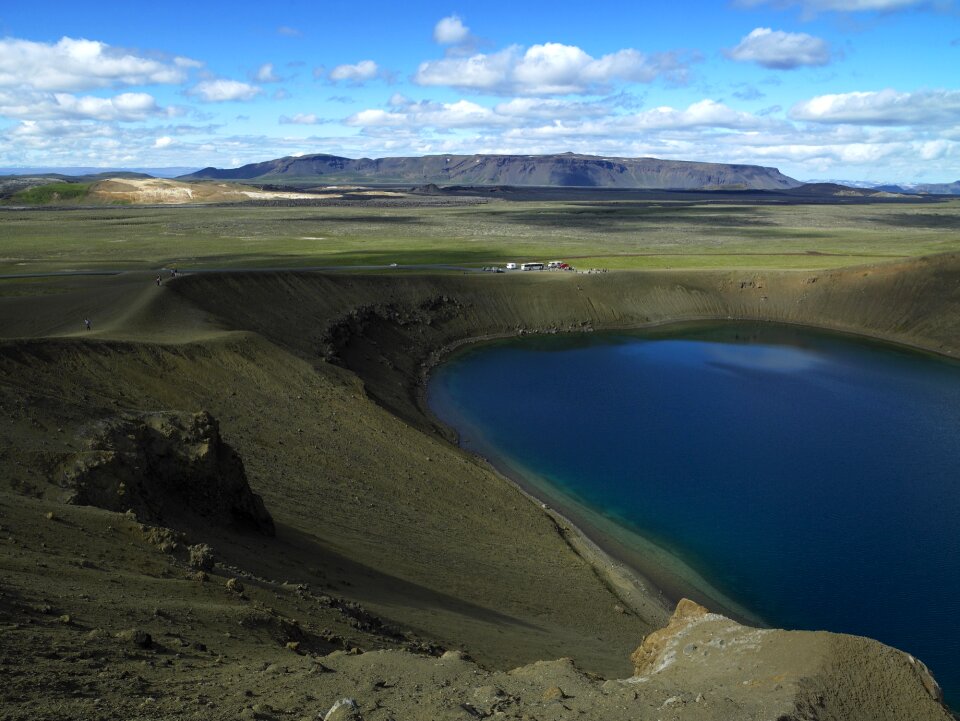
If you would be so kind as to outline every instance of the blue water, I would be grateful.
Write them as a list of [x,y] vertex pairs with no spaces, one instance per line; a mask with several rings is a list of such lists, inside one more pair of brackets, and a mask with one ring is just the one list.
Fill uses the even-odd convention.
[[930,666],[955,707],[960,690],[960,364],[848,337],[774,325],[727,324],[669,331],[519,339],[489,344],[460,354],[438,369],[429,386],[429,402],[439,417],[460,431],[462,445],[494,459],[516,462],[589,507],[668,548],[722,592],[772,625],[800,629],[821,629],[870,636],[914,654]]

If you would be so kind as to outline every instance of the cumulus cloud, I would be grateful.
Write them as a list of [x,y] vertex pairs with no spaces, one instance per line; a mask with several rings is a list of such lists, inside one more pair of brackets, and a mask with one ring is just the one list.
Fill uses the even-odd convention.
[[790,109],[790,117],[796,120],[838,124],[889,125],[951,125],[960,123],[960,90],[923,90],[910,93],[886,89],[881,91],[861,92],[822,95],[796,104]]
[[391,110],[373,109],[363,110],[348,117],[344,122],[349,126],[367,128],[390,127],[408,127],[413,128],[425,126],[441,128],[486,127],[503,123],[505,119],[498,116],[490,109],[466,100],[460,100],[454,103],[414,102],[404,102],[396,98]]
[[[0,132],[0,144],[8,143],[10,147],[9,157],[14,164],[81,165],[124,167],[145,164],[169,164],[168,147],[176,146],[178,163],[182,154],[190,151],[191,144],[180,139],[186,136],[215,132],[215,128],[208,126],[186,126],[146,127],[97,122],[88,120],[27,120]],[[163,137],[172,138],[168,145]]]
[[169,136],[162,136],[155,139],[153,147],[157,149],[165,148],[170,146],[174,144],[174,140]]
[[828,64],[832,58],[829,44],[824,40],[805,33],[790,33],[782,31],[775,31],[769,28],[756,28],[743,38],[735,48],[725,51],[726,56],[739,62],[754,62],[769,69],[794,69],[804,66],[822,66]]
[[469,28],[464,25],[460,17],[456,15],[452,15],[444,18],[437,22],[434,28],[433,35],[435,42],[442,45],[454,45],[462,43],[470,38]]
[[638,113],[628,117],[634,127],[648,129],[689,128],[755,129],[770,123],[750,113],[736,110],[724,104],[709,99],[705,99],[689,105],[686,109],[680,110],[669,107],[660,107]]
[[0,39],[0,87],[21,87],[47,91],[74,91],[98,88],[153,84],[179,84],[186,80],[188,70],[200,64],[187,58],[175,58],[169,61],[157,60],[114,48],[102,42],[64,37],[54,44],[10,38]]
[[535,98],[516,98],[497,104],[491,108],[466,100],[449,103],[441,103],[428,100],[416,101],[396,92],[387,102],[388,109],[369,109],[353,114],[344,121],[348,125],[367,129],[388,127],[414,129],[428,127],[443,131],[460,128],[485,129],[566,121],[579,121],[589,118],[601,118],[610,114],[613,109],[613,103],[607,100],[591,102],[580,102],[564,100]]
[[152,96],[146,93],[124,93],[111,98],[103,98],[88,96],[78,97],[58,92],[55,97],[59,106],[65,110],[65,114],[102,120],[113,120],[134,121],[141,120],[163,113]]
[[262,92],[261,88],[239,81],[222,79],[199,82],[190,92],[205,102],[250,101]]
[[373,60],[363,60],[355,64],[344,64],[334,67],[329,73],[329,79],[334,82],[345,81],[358,84],[368,80],[376,78],[380,72],[378,65]]
[[449,103],[426,101],[416,102],[397,94],[390,101],[388,109],[368,109],[354,114],[345,120],[346,125],[366,129],[389,128],[415,130],[427,127],[442,131],[467,128],[486,130],[503,127],[509,137],[512,128],[527,135],[576,137],[589,136],[611,136],[652,131],[704,129],[711,130],[749,130],[772,126],[773,122],[708,99],[693,103],[683,110],[665,106],[630,114],[612,114],[611,103],[604,101],[586,103],[554,99],[517,98],[498,104],[491,108],[466,100]]
[[491,54],[478,53],[465,57],[449,57],[420,63],[414,81],[423,86],[446,86],[500,94],[539,95],[557,95],[594,93],[607,88],[615,80],[647,83],[664,76],[674,81],[683,81],[687,66],[673,53],[646,55],[634,49],[624,49],[595,59],[579,47],[557,43],[533,45],[525,50],[516,45]]
[[174,108],[161,109],[153,96],[146,93],[123,93],[112,97],[78,96],[67,93],[40,93],[32,91],[21,91],[13,92],[0,90],[0,115],[12,118],[45,119],[68,118],[130,122],[144,120],[153,117],[177,114]]

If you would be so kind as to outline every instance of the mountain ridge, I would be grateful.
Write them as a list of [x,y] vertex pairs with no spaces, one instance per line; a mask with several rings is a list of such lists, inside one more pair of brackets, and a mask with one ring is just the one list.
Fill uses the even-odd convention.
[[710,163],[645,158],[620,158],[565,153],[548,155],[501,155],[495,154],[449,155],[352,159],[328,154],[316,154],[296,157],[290,156],[229,169],[207,168],[179,177],[180,180],[237,180],[275,182],[287,182],[322,179],[327,182],[352,182],[438,184],[635,188],[668,189],[752,189],[773,190],[799,187],[803,183],[780,173],[776,168],[755,165]]

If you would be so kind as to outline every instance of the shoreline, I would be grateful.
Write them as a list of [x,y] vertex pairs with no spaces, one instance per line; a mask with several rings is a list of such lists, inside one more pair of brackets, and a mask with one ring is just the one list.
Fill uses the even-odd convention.
[[518,462],[492,453],[486,454],[463,446],[460,431],[436,415],[428,400],[428,385],[433,372],[457,354],[483,344],[524,336],[654,330],[658,328],[705,323],[749,322],[807,328],[889,346],[905,351],[932,356],[951,362],[960,362],[950,349],[943,350],[892,340],[873,334],[795,322],[729,318],[701,317],[641,324],[630,324],[563,330],[526,330],[473,336],[457,340],[431,352],[422,364],[415,390],[416,406],[433,429],[446,441],[495,473],[501,480],[518,490],[552,519],[571,550],[582,558],[616,595],[626,592],[630,600],[620,597],[632,608],[638,603],[647,613],[652,609],[669,614],[681,598],[687,597],[739,623],[769,629],[769,623],[720,591],[676,554],[644,535],[591,508],[579,500],[554,487]]
[[535,481],[540,476],[502,457],[494,460],[459,446],[463,450],[480,459],[506,481],[520,490],[554,520],[570,544],[574,543],[570,536],[593,549],[593,558],[584,558],[600,574],[615,572],[628,575],[639,591],[670,612],[682,598],[689,598],[707,606],[710,610],[744,624],[759,627],[771,627],[767,622],[720,591],[676,554],[642,534],[591,508],[577,499],[555,488],[547,481]]
[[[603,516],[570,496],[550,487],[548,482],[536,482],[537,475],[502,457],[493,459],[463,446],[459,431],[439,418],[430,406],[427,396],[428,384],[433,371],[457,353],[477,345],[526,335],[546,335],[538,330],[516,333],[487,334],[458,340],[432,352],[421,366],[421,373],[415,389],[417,407],[433,429],[447,442],[493,472],[499,478],[541,509],[552,521],[567,544],[633,612],[649,617],[661,617],[664,626],[678,602],[685,597],[710,604],[710,609],[739,622],[767,628],[767,623],[719,591],[676,555],[639,533]],[[638,327],[602,328],[599,332],[650,328],[716,319],[668,321]],[[597,333],[592,326],[565,333]]]
[[[643,616],[661,616],[664,624],[681,598],[690,598],[736,621],[758,627],[770,627],[767,622],[720,591],[676,554],[641,533],[606,516],[559,489],[514,459],[464,447],[458,427],[448,424],[436,415],[427,398],[427,381],[419,386],[418,401],[425,415],[447,441],[485,467],[506,483],[517,490],[550,517],[571,550],[582,558],[632,610]],[[449,360],[452,354],[477,344],[514,337],[508,334],[494,337],[489,336],[469,342],[453,344],[432,369]]]

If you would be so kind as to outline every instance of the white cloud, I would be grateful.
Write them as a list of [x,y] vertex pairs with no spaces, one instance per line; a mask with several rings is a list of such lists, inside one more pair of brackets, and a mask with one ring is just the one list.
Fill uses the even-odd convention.
[[83,122],[57,120],[53,121],[35,120],[26,120],[9,130],[9,134],[20,141],[29,142],[33,139],[58,139],[65,138],[88,139],[94,137],[110,137],[116,134],[117,130],[113,126]]
[[251,100],[262,92],[260,88],[243,82],[232,80],[220,79],[199,82],[190,93],[197,96],[203,101],[208,102],[247,101]]
[[419,65],[414,81],[423,86],[448,86],[481,90],[495,90],[508,84],[512,69],[518,60],[519,47],[513,47],[491,54],[480,53],[464,58],[448,58],[424,62]]
[[174,66],[185,69],[198,69],[203,67],[203,62],[180,56],[173,58]]
[[822,39],[803,33],[789,33],[782,31],[775,31],[769,28],[757,28],[752,31],[734,48],[724,53],[733,60],[744,62],[754,62],[764,67],[774,69],[793,69],[804,66],[822,66],[829,63],[832,55],[829,44]]
[[924,90],[913,92],[897,92],[891,88],[875,92],[857,92],[822,95],[796,104],[790,111],[790,118],[821,123],[850,123],[868,125],[948,125],[960,123],[960,90]]
[[375,78],[379,74],[379,69],[376,63],[371,60],[363,60],[355,64],[345,64],[336,66],[329,72],[329,79],[335,82],[344,81],[358,83]]
[[281,82],[281,78],[275,74],[273,63],[266,63],[261,65],[256,74],[255,77],[258,82],[265,83]]
[[709,99],[704,99],[689,106],[683,110],[678,110],[671,107],[660,107],[628,116],[633,127],[646,129],[695,128],[753,129],[769,125],[771,122],[746,112],[734,110],[726,105]]
[[433,36],[436,43],[443,45],[454,45],[462,43],[469,38],[469,29],[463,23],[460,17],[456,15],[452,15],[439,20],[434,27]]
[[644,133],[652,131],[703,129],[707,131],[750,130],[774,126],[778,122],[733,109],[723,104],[707,99],[692,104],[683,110],[665,106],[627,115],[613,114],[609,102],[584,103],[553,99],[516,98],[489,108],[464,99],[453,103],[415,102],[395,94],[388,109],[367,109],[354,114],[345,120],[345,124],[367,130],[382,128],[403,128],[411,130],[430,128],[440,131],[467,128],[486,130],[498,128],[515,129],[526,135],[578,137],[587,136],[611,136]]
[[198,63],[187,58],[176,58],[169,63],[114,48],[102,42],[65,37],[53,44],[10,38],[0,39],[0,87],[19,87],[50,91],[73,91],[97,88],[154,84],[179,84],[186,80],[188,69],[197,67]]
[[426,86],[448,86],[501,94],[540,95],[582,94],[599,92],[615,80],[646,83],[662,76],[681,81],[687,67],[672,52],[648,56],[634,49],[624,49],[595,59],[579,47],[555,43],[533,45],[524,51],[517,45],[491,54],[477,53],[467,57],[448,57],[421,63],[415,77],[416,83]]
[[169,136],[164,136],[156,138],[153,147],[157,149],[166,148],[174,144],[174,140]]
[[399,127],[415,128],[427,126],[437,128],[485,127],[504,123],[507,118],[499,116],[490,109],[466,100],[460,100],[454,103],[412,102],[392,106],[393,110],[371,109],[363,110],[348,117],[344,122],[349,126],[366,128]]
[[0,90],[0,116],[38,120],[64,118],[130,122],[143,120],[153,117],[177,114],[174,108],[165,109],[158,106],[154,97],[146,93],[123,93],[112,97],[78,96],[67,93],[43,93],[19,90],[13,92]]
[[110,98],[103,98],[87,96],[79,97],[58,92],[55,97],[59,105],[67,110],[69,114],[103,120],[141,120],[161,112],[154,99],[151,95],[144,93],[126,93]]
[[923,161],[932,161],[942,159],[950,152],[951,148],[954,144],[947,140],[943,139],[924,142],[920,147],[920,156]]
[[457,15],[451,15],[437,22],[433,29],[433,39],[441,45],[458,45],[470,37],[470,30]]

